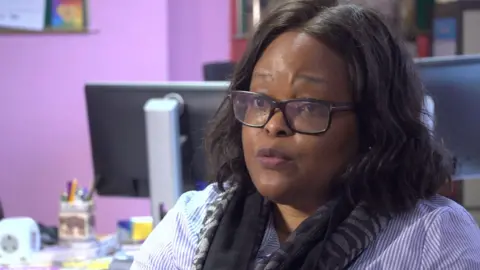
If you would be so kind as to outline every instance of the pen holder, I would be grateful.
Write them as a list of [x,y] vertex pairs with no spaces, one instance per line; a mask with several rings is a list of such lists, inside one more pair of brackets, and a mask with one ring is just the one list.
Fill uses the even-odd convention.
[[94,205],[92,201],[85,201],[63,202],[60,203],[59,222],[59,228],[58,232],[59,242],[63,243],[80,242],[91,241],[95,240],[95,234],[94,230],[95,224],[94,209]]

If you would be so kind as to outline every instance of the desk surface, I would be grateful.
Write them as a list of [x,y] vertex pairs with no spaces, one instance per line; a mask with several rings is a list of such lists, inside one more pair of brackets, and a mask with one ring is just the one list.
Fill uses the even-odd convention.
[[112,255],[112,257],[106,257],[93,260],[89,261],[66,262],[61,265],[32,265],[10,266],[0,266],[0,270],[37,270],[82,270],[80,269],[97,270],[111,269],[120,270],[129,270],[133,260],[122,260],[114,259]]
[[102,270],[107,269],[124,270],[122,269],[128,270],[133,262],[133,258],[138,249],[127,249],[125,250],[120,250],[116,252],[113,256],[109,256],[92,259],[58,262],[47,263],[46,261],[24,265],[14,265],[4,266],[0,265],[0,270],[46,270],[68,270],[72,269],[79,270],[85,269],[92,270]]

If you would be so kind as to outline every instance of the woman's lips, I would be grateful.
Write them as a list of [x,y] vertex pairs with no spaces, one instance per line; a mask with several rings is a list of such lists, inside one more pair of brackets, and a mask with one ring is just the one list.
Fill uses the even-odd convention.
[[257,159],[261,166],[268,169],[278,169],[287,165],[292,161],[284,158],[278,157],[259,156],[261,157],[257,157]]
[[289,156],[284,152],[276,148],[263,148],[259,150],[258,149],[256,156],[257,159],[261,166],[268,169],[278,169],[287,165],[292,162],[292,158]]

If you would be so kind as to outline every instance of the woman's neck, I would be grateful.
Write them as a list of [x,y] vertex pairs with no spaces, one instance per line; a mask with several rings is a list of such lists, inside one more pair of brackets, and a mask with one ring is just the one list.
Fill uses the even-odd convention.
[[293,231],[306,219],[313,214],[316,209],[310,210],[311,211],[299,210],[291,206],[276,204],[274,208],[274,214],[273,212],[274,222],[275,228],[280,242],[284,242],[289,235]]

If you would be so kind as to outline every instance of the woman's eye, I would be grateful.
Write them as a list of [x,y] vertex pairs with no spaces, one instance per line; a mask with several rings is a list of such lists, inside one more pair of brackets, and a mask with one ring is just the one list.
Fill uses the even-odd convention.
[[306,113],[310,113],[314,111],[314,109],[312,105],[304,104],[306,105],[299,106],[298,108],[298,112]]
[[254,102],[253,102],[256,107],[263,107],[265,105],[265,101],[261,99],[254,99]]

